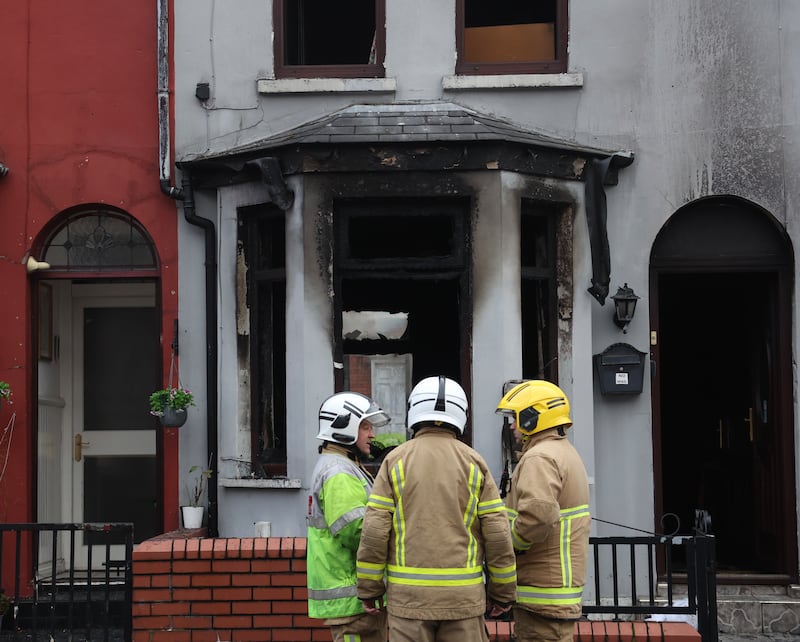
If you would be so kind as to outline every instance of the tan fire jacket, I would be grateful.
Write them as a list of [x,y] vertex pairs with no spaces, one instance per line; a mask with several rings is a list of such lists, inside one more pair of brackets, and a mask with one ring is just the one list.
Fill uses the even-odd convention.
[[506,499],[514,548],[519,554],[517,561],[518,581],[516,604],[544,616],[567,619],[579,618],[582,611],[582,592],[585,580],[590,528],[589,491],[587,476],[583,461],[571,443],[554,428],[532,436],[526,444],[512,477],[511,489]]
[[389,614],[419,620],[453,620],[475,617],[484,613],[486,586],[491,599],[501,602],[513,602],[516,585],[515,560],[507,519],[497,487],[484,459],[447,429],[421,428],[415,437],[389,453],[381,466],[368,501],[357,558],[358,596],[365,600],[387,593]]

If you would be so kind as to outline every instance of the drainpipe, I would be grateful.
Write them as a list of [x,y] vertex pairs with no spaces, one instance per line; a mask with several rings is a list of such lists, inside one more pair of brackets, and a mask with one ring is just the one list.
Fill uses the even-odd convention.
[[[181,189],[172,185],[170,173],[171,154],[170,149],[169,93],[168,22],[168,0],[157,0],[157,47],[159,154],[159,179],[161,192],[173,199],[182,201],[185,221],[203,229],[205,240],[206,355],[207,403],[206,407],[207,429],[207,461],[216,462],[218,437],[217,412],[217,390],[218,386],[217,365],[217,300],[215,287],[217,267],[215,250],[216,234],[213,222],[196,215],[190,172],[184,169]],[[208,521],[207,530],[210,537],[218,537],[218,487],[215,480],[207,486],[208,500]]]
[[[181,191],[184,217],[187,222],[203,229],[205,241],[206,362],[207,401],[206,405],[207,425],[207,461],[217,462],[218,426],[217,420],[218,412],[218,399],[217,394],[218,386],[217,313],[216,279],[217,275],[216,248],[216,232],[214,224],[211,220],[196,215],[191,177],[189,170],[183,168]],[[218,537],[218,485],[214,476],[213,483],[208,484],[208,536]]]
[[170,168],[171,159],[170,144],[169,95],[169,74],[168,43],[169,39],[168,16],[168,0],[157,0],[157,63],[158,87],[157,91],[158,105],[159,151],[159,175],[161,192],[174,199],[182,199],[180,189],[171,185]]

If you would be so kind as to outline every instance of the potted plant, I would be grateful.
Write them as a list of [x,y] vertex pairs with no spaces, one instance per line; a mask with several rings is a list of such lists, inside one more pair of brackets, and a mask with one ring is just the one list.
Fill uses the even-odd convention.
[[150,414],[159,417],[162,425],[176,427],[183,425],[186,421],[187,415],[186,409],[194,404],[193,394],[187,389],[179,385],[176,387],[168,387],[154,392],[149,396],[150,410]]
[[3,401],[10,402],[11,390],[10,385],[5,381],[0,380],[0,407]]
[[190,481],[187,485],[187,493],[189,504],[181,507],[183,519],[184,528],[199,528],[201,525],[204,511],[204,507],[201,503],[204,494],[208,483],[213,473],[211,467],[203,468],[199,465],[192,465],[188,471],[190,477]]

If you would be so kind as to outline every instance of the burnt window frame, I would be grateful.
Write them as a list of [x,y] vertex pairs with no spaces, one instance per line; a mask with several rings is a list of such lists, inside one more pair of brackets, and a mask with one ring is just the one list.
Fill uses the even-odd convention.
[[[522,340],[522,375],[524,379],[542,378],[554,382],[558,382],[558,321],[557,310],[558,220],[562,213],[561,206],[523,198],[520,207],[520,294],[521,298],[520,321]],[[531,354],[536,352],[531,347],[525,330],[532,325],[527,312],[532,309],[526,302],[527,295],[543,284],[546,288],[544,317],[546,325],[541,360],[541,369],[537,368],[540,363],[532,363]],[[526,264],[524,251],[522,246],[526,241],[525,227],[527,222],[543,226],[546,258],[544,266]]]
[[[334,359],[343,364],[344,354],[383,354],[410,350],[412,343],[406,338],[387,341],[355,341],[342,338],[342,313],[344,309],[343,282],[368,279],[393,279],[446,280],[454,282],[454,290],[458,300],[460,318],[458,360],[459,375],[452,373],[442,373],[457,379],[468,394],[472,387],[471,374],[471,352],[472,322],[471,309],[464,308],[466,301],[471,301],[472,278],[472,231],[470,217],[473,207],[470,196],[449,197],[433,196],[381,196],[362,198],[337,197],[332,204],[334,224],[333,285],[336,295],[333,299]],[[440,202],[453,222],[451,253],[445,257],[425,258],[415,257],[365,260],[352,258],[349,251],[348,225],[353,213],[366,204],[374,203],[393,211],[403,211],[405,203],[415,202],[425,205]],[[338,368],[334,370],[335,391],[344,391],[346,382],[343,370]],[[471,446],[473,437],[472,421],[470,408],[466,427],[461,439]],[[409,216],[429,217],[431,211],[425,207],[406,207]],[[412,366],[412,386],[422,377],[434,373],[424,373],[420,376],[417,370],[419,364],[415,362]],[[376,462],[367,462],[366,467],[373,472],[377,472]],[[391,215],[376,208],[374,217]]]
[[456,44],[457,58],[455,72],[460,75],[498,75],[521,74],[545,74],[566,73],[568,69],[568,56],[569,18],[568,14],[569,0],[545,0],[554,4],[556,17],[554,29],[555,47],[555,58],[551,60],[510,62],[468,62],[464,60],[466,13],[466,3],[471,0],[456,0]]
[[[249,345],[239,346],[240,351],[247,350],[249,355],[251,460],[253,474],[257,478],[281,477],[287,475],[287,411],[286,330],[287,322],[286,299],[286,213],[273,204],[240,207],[237,214],[238,237],[247,267],[246,286],[246,304],[249,310]],[[279,240],[279,250],[271,244],[272,254],[265,252],[264,239],[268,234],[270,240]],[[261,434],[271,432],[273,443],[268,449]],[[269,263],[274,258],[278,263]],[[245,338],[239,335],[240,343]]]
[[386,45],[385,0],[375,0],[375,63],[353,64],[308,65],[294,64],[289,64],[286,60],[285,48],[286,38],[284,31],[285,25],[284,20],[285,16],[284,3],[292,0],[274,0],[273,5],[274,63],[275,78],[380,78],[385,77],[385,69],[384,65]]

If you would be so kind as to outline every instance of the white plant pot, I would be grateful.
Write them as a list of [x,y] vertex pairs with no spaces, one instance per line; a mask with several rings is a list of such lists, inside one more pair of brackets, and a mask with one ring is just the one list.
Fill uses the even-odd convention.
[[186,529],[196,529],[201,527],[203,519],[204,510],[204,506],[182,506],[183,527]]

